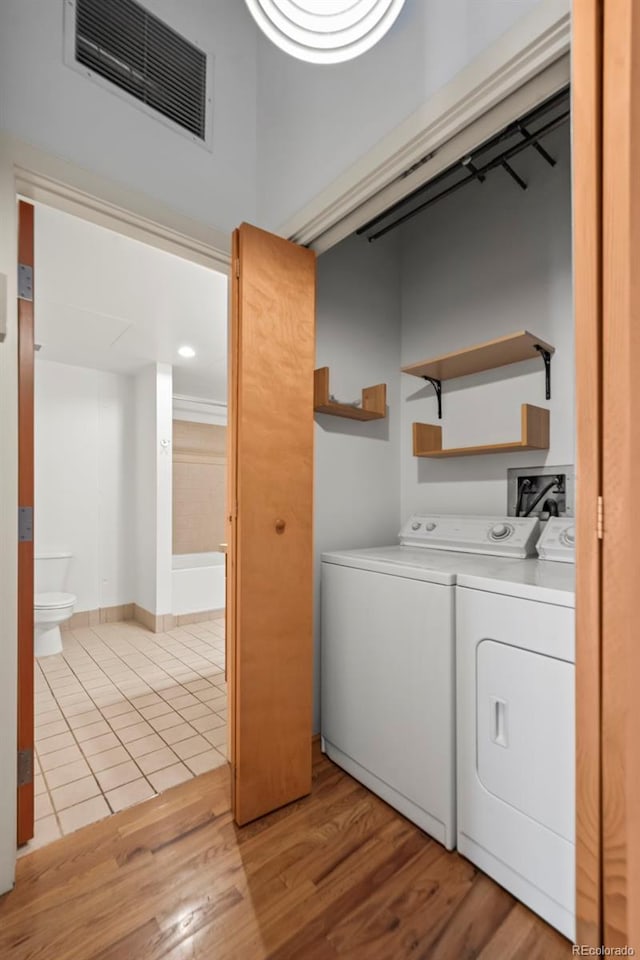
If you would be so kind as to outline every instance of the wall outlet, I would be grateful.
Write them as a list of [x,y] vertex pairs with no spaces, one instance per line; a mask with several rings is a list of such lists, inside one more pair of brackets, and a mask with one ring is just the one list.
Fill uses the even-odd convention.
[[508,488],[508,498],[507,511],[509,516],[534,516],[546,521],[550,516],[574,516],[575,498],[575,472],[572,465],[523,468],[512,468],[507,470]]

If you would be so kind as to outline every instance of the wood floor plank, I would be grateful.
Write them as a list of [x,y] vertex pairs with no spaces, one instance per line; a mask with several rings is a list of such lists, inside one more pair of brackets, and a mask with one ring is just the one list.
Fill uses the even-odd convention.
[[[516,904],[506,917],[502,924],[497,929],[480,954],[477,960],[513,960],[517,956],[530,935],[534,932],[536,927],[535,916],[521,904]],[[567,942],[568,956],[570,953],[570,946]]]
[[558,960],[571,955],[570,944],[460,856],[448,852],[321,755],[315,748],[312,795],[240,830],[230,816],[228,768],[215,770],[25,856],[18,863],[16,890],[0,898],[0,957],[15,960],[293,960],[523,960]]
[[[505,892],[485,875],[478,871],[473,884],[465,896],[458,904],[448,919],[448,922],[429,951],[429,960],[449,960],[452,956],[462,960],[472,960],[478,956],[495,930],[504,920],[512,909],[514,905],[510,898],[505,897]],[[427,955],[421,952],[420,957]]]

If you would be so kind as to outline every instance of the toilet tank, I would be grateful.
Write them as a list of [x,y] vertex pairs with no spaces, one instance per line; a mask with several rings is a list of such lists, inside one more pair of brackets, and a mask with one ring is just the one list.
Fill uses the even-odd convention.
[[72,554],[67,552],[57,552],[55,553],[40,553],[35,555],[35,594],[54,592],[65,592],[67,577]]

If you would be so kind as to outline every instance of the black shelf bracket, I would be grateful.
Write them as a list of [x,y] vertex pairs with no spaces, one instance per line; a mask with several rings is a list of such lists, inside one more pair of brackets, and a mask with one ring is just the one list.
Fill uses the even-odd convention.
[[543,360],[545,368],[545,378],[546,398],[547,400],[551,399],[551,352],[547,350],[537,343],[534,348],[539,352]]
[[429,377],[430,376],[423,375],[423,379],[432,385],[436,393],[438,409],[438,419],[442,419],[442,384],[441,380]]

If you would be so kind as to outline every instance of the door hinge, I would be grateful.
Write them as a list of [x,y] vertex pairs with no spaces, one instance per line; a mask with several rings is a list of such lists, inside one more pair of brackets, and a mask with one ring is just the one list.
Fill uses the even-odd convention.
[[603,540],[604,536],[604,500],[602,496],[598,496],[597,501],[597,518],[596,527],[598,539]]
[[33,782],[33,749],[26,749],[24,750],[19,750],[17,756],[17,784],[19,788]]
[[29,301],[33,301],[33,268],[25,264],[18,264],[18,299]]
[[18,538],[19,542],[33,542],[33,507],[28,506],[18,508]]
[[236,258],[234,262],[234,267],[235,277],[238,278],[240,277],[240,262],[239,258]]

